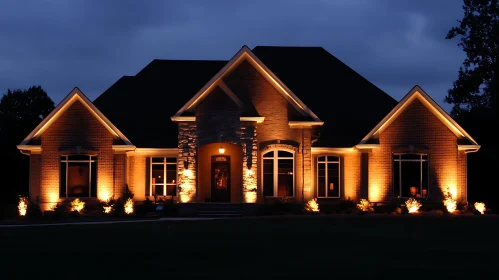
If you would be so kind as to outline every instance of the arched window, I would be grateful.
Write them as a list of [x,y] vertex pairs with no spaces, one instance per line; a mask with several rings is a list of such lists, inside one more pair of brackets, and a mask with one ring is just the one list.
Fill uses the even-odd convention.
[[340,198],[340,158],[335,156],[319,156],[317,162],[317,196],[325,198]]
[[294,196],[294,154],[290,152],[281,150],[275,150],[267,152],[263,156],[263,196],[286,197],[290,197]]

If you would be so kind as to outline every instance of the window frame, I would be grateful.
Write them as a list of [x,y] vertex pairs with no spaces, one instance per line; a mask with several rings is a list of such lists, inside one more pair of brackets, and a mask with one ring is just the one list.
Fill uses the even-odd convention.
[[[342,188],[341,179],[342,179],[341,172],[342,171],[341,166],[341,157],[338,155],[333,155],[329,154],[327,155],[318,155],[316,158],[316,186],[317,198],[340,198],[341,196],[341,186]],[[334,164],[338,164],[338,196],[328,196],[327,188],[328,188],[327,180],[328,176],[328,165],[329,163]],[[326,196],[319,196],[319,164],[324,162],[325,166],[325,181],[326,179],[325,186],[326,190],[325,192]],[[336,157],[338,161],[328,161],[328,157]],[[322,161],[318,159],[322,157],[326,159]]]
[[[169,196],[174,197],[178,194],[178,162],[177,157],[159,156],[151,156],[149,162],[149,192],[150,196],[161,196],[165,197]],[[153,165],[163,165],[163,178],[165,178],[161,184],[153,184]],[[168,183],[167,179],[167,170],[168,172],[167,165],[175,165],[176,169],[175,176],[175,184]],[[155,194],[155,186],[159,186],[163,184],[163,195],[159,195]],[[167,190],[168,186],[174,186],[175,190],[175,195],[168,195]],[[163,162],[154,162],[154,159],[163,159]],[[168,162],[168,158],[175,159],[175,162]]]
[[[278,198],[276,197],[289,198],[294,198],[296,195],[296,179],[295,175],[296,173],[295,158],[296,156],[295,151],[284,149],[280,149],[272,149],[264,151],[261,155],[262,160],[261,164],[262,168],[261,169],[262,195],[265,197],[271,197]],[[279,159],[286,160],[291,159],[293,167],[292,191],[292,196],[277,196],[278,192],[278,174],[279,176],[278,169]],[[273,160],[273,196],[267,196],[263,195],[264,193],[264,166],[265,160],[269,160]],[[293,154],[291,157],[279,157],[278,152],[280,151],[281,151]],[[274,152],[274,155],[271,157],[265,157],[266,153]]]
[[[65,183],[64,181],[65,187],[65,196],[61,196],[61,192],[59,190],[59,198],[97,198],[98,182],[97,175],[98,169],[97,171],[98,165],[98,159],[97,155],[93,154],[76,155],[74,154],[64,154],[59,156],[59,168],[60,176],[62,176],[61,165],[63,163],[65,163]],[[88,196],[80,197],[68,196],[68,177],[69,163],[88,163],[89,171],[89,177]],[[92,163],[96,164],[95,185],[95,194],[92,193]],[[68,158],[73,156],[84,156],[88,157],[88,160],[82,160],[84,159],[76,160],[71,160]],[[59,183],[59,188],[63,187]]]
[[[418,197],[421,198],[428,198],[430,194],[429,185],[430,187],[430,178],[429,174],[430,162],[430,158],[428,153],[408,152],[402,153],[392,153],[392,170],[393,192],[395,193],[396,184],[398,184],[399,192],[399,196],[393,198],[404,198],[402,199],[410,198],[410,196],[402,196],[402,162],[420,162],[420,179],[419,192],[422,196],[423,186],[423,162],[427,162],[427,193],[426,197]],[[398,176],[399,182],[395,182],[394,170],[395,168],[395,162],[399,162],[398,171]],[[421,157],[418,159],[402,159],[402,155],[418,155]],[[395,156],[398,156],[398,159],[395,159]],[[422,158],[426,155],[426,159]]]

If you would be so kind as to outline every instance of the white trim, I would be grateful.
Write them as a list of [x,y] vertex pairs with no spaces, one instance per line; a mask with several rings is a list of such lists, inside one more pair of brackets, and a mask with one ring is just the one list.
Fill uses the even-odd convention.
[[[196,121],[196,117],[194,116],[172,116],[171,119],[172,121],[177,122],[192,122]],[[263,122],[265,118],[263,117],[240,117],[240,121],[255,122],[259,123],[263,123]]]
[[[261,167],[262,165],[261,171],[262,193],[263,197],[281,197],[277,195],[278,193],[278,168],[279,160],[282,159],[282,160],[291,159],[293,162],[293,184],[292,188],[293,194],[292,196],[284,196],[290,198],[296,197],[296,171],[295,162],[296,154],[294,150],[276,148],[274,149],[265,150],[263,154],[262,152],[261,159]],[[265,160],[273,160],[273,196],[264,196],[264,164]],[[292,154],[292,157],[278,157],[278,151],[284,151]],[[274,157],[264,157],[265,153],[266,154],[270,152],[274,152]]]
[[458,150],[461,151],[465,151],[467,153],[476,152],[482,147],[479,145],[458,145]]
[[225,83],[221,78],[220,80],[218,80],[217,84],[232,100],[241,108],[245,107],[243,103],[236,95]]
[[311,147],[311,151],[313,155],[324,154],[328,154],[326,153],[333,154],[338,154],[354,152],[356,151],[355,147],[345,148],[340,148],[320,147]]
[[178,157],[179,149],[177,148],[137,148],[133,151],[131,151],[127,152],[127,156],[142,156],[161,157]]
[[192,122],[196,120],[196,117],[194,116],[172,116],[171,119],[173,122]]
[[76,86],[55,108],[47,117],[43,119],[37,127],[22,141],[21,145],[27,145],[30,140],[40,135],[58,119],[74,102],[79,101],[104,125],[109,132],[122,140],[128,145],[133,145],[128,138],[125,137],[93,104]]
[[[326,198],[340,198],[341,196],[341,185],[342,187],[341,180],[342,178],[341,173],[342,169],[341,168],[341,156],[332,154],[323,154],[315,156],[316,165],[315,163],[316,169],[315,171],[316,175],[316,180],[317,184],[316,188],[317,194],[317,198],[325,199]],[[319,168],[318,168],[320,163],[325,164],[325,178],[324,178],[327,184],[328,172],[328,164],[338,164],[338,196],[328,196],[327,193],[328,186],[326,183],[324,187],[326,188],[325,192],[326,196],[319,196]],[[336,157],[339,159],[336,161],[328,161],[327,157],[330,156]],[[325,161],[319,161],[319,157],[325,157]]]
[[133,151],[137,148],[133,145],[112,145],[112,150],[116,152],[124,152]]
[[460,126],[453,120],[451,116],[442,109],[426,92],[416,85],[408,92],[391,112],[386,115],[362,140],[359,144],[364,144],[371,138],[376,135],[378,135],[396,119],[408,106],[410,104],[416,99],[420,100],[432,113],[458,137],[464,137],[474,145],[478,145],[476,141]]
[[22,152],[24,151],[28,151],[32,154],[40,154],[42,152],[42,148],[41,145],[21,145],[23,144],[15,146]]
[[240,121],[246,121],[250,122],[263,123],[265,118],[266,117],[240,117]]
[[358,149],[370,149],[379,148],[380,146],[380,144],[357,144],[355,147]]
[[321,126],[325,123],[322,121],[289,121],[289,126],[291,127],[295,127],[312,126]]
[[180,116],[185,112],[197,104],[216,86],[218,81],[222,79],[224,75],[234,68],[245,59],[249,61],[288,101],[299,111],[306,115],[308,115],[316,121],[321,121],[289,88],[266,66],[259,60],[247,46],[243,46],[229,61],[217,74],[213,77],[174,115],[176,116]]

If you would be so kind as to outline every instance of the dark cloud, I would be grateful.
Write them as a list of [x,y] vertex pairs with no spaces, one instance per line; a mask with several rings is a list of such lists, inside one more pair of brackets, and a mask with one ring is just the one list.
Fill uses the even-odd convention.
[[122,76],[135,74],[154,58],[187,59],[228,59],[242,46],[275,45],[322,46],[389,94],[399,99],[416,84],[420,85],[440,104],[449,111],[450,106],[441,102],[456,76],[464,55],[454,41],[445,40],[446,33],[462,16],[461,2],[456,0],[438,1],[353,0],[283,1],[202,1],[94,1],[9,1],[0,3],[0,93],[10,88],[25,88],[38,83],[47,90],[55,102],[59,102],[74,86],[79,86],[92,100]]

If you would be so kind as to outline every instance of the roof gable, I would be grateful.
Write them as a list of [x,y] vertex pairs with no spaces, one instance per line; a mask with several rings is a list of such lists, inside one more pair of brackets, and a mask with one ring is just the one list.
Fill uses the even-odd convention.
[[396,106],[398,102],[382,90],[373,84],[349,66],[322,47],[308,46],[257,46],[252,49],[253,53],[295,93],[300,97],[302,101],[318,115],[324,123],[317,131],[318,139],[312,146],[316,147],[353,147],[391,110]]
[[458,124],[452,119],[452,117],[439,106],[422,88],[416,85],[405,95],[397,105],[363,138],[360,144],[367,144],[370,139],[380,134],[396,119],[406,110],[411,103],[417,99],[427,108],[448,128],[458,137],[466,139],[472,146],[479,147],[478,143]]
[[106,128],[113,135],[119,138],[127,145],[133,145],[128,138],[119,131],[93,104],[79,89],[80,88],[75,87],[54,109],[47,117],[43,119],[41,123],[21,142],[20,146],[29,145],[30,140],[42,134],[48,128],[73,104],[79,100]]
[[[318,116],[314,113],[265,65],[253,53],[247,46],[243,46],[228,62],[218,73],[214,76],[191,98],[174,116],[178,117],[195,106],[211,92],[216,86],[220,86],[233,100],[235,96],[225,84],[222,79],[226,74],[239,65],[242,61],[246,60],[262,74],[285,98],[289,102],[300,112],[311,117],[314,121],[321,122]],[[237,104],[241,100],[235,100]]]

